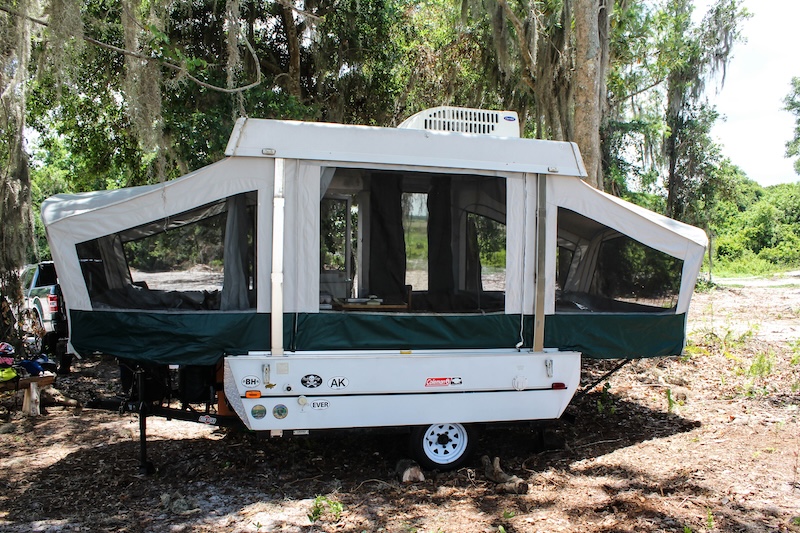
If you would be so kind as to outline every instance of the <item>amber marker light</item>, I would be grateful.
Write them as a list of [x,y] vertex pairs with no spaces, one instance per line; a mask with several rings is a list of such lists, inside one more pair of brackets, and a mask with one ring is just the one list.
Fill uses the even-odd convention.
[[262,396],[260,391],[258,390],[247,390],[245,394],[245,398],[256,399],[261,397]]

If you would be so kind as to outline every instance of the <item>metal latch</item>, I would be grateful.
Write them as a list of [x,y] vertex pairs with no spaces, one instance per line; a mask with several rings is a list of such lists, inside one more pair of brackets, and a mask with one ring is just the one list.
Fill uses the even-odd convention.
[[553,373],[553,360],[551,359],[546,359],[545,361],[546,373],[548,378],[552,378],[554,374]]
[[274,388],[276,385],[270,382],[270,376],[271,372],[269,363],[263,366],[263,380],[265,388],[270,389]]

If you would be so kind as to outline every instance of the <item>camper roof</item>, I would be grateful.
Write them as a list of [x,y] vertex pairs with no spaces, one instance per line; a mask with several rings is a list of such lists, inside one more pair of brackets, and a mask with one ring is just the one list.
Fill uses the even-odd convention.
[[240,118],[236,123],[225,152],[227,156],[274,157],[352,163],[375,163],[508,172],[524,172],[579,177],[587,175],[576,143],[513,138],[467,133],[303,122]]

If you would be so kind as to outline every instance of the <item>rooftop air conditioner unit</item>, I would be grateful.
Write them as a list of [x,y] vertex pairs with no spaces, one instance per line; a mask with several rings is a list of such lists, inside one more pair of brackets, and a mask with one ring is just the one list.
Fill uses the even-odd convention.
[[456,107],[442,106],[424,110],[413,115],[401,123],[398,128],[467,133],[505,137],[520,137],[518,113],[511,111],[498,111]]

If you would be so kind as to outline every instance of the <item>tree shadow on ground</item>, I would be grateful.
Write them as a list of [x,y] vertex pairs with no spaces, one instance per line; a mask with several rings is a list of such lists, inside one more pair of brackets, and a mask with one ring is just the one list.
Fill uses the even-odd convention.
[[[447,512],[454,500],[487,517],[489,527],[514,531],[511,522],[500,519],[506,513],[524,514],[553,507],[556,494],[536,492],[526,495],[499,494],[480,472],[480,455],[499,456],[506,471],[535,481],[537,473],[556,468],[571,476],[610,477],[615,481],[607,487],[608,499],[601,505],[574,504],[560,510],[574,520],[592,520],[594,531],[628,531],[598,523],[605,516],[615,516],[617,523],[646,519],[660,527],[681,529],[680,521],[642,495],[657,494],[663,498],[675,494],[692,501],[707,498],[710,489],[699,482],[676,475],[656,478],[628,466],[612,470],[599,466],[573,467],[576,463],[643,442],[694,430],[700,423],[673,414],[657,411],[606,393],[602,400],[614,404],[613,412],[598,413],[597,402],[602,392],[587,395],[570,406],[570,419],[539,424],[511,424],[482,431],[476,455],[466,468],[446,473],[428,472],[428,481],[411,487],[397,484],[392,473],[397,460],[408,456],[405,436],[370,431],[284,439],[262,439],[247,433],[213,434],[205,438],[175,439],[149,438],[148,457],[158,468],[154,475],[140,476],[136,418],[132,416],[123,429],[114,415],[86,410],[84,417],[47,416],[24,427],[45,446],[57,444],[56,437],[81,446],[47,468],[33,469],[24,478],[11,476],[6,484],[5,505],[10,523],[24,527],[46,519],[62,528],[68,525],[120,531],[154,531],[178,524],[189,529],[227,517],[241,517],[259,506],[311,500],[320,494],[332,494],[345,505],[351,526],[370,530],[398,528],[398,513],[405,528],[422,527],[437,509]],[[770,513],[768,509],[743,508],[717,515],[717,524],[729,530],[758,530],[756,516]],[[342,529],[332,520],[311,525],[283,524],[296,530],[333,531]],[[186,509],[174,509],[174,501],[186,500]],[[271,524],[279,529],[282,518]]]

